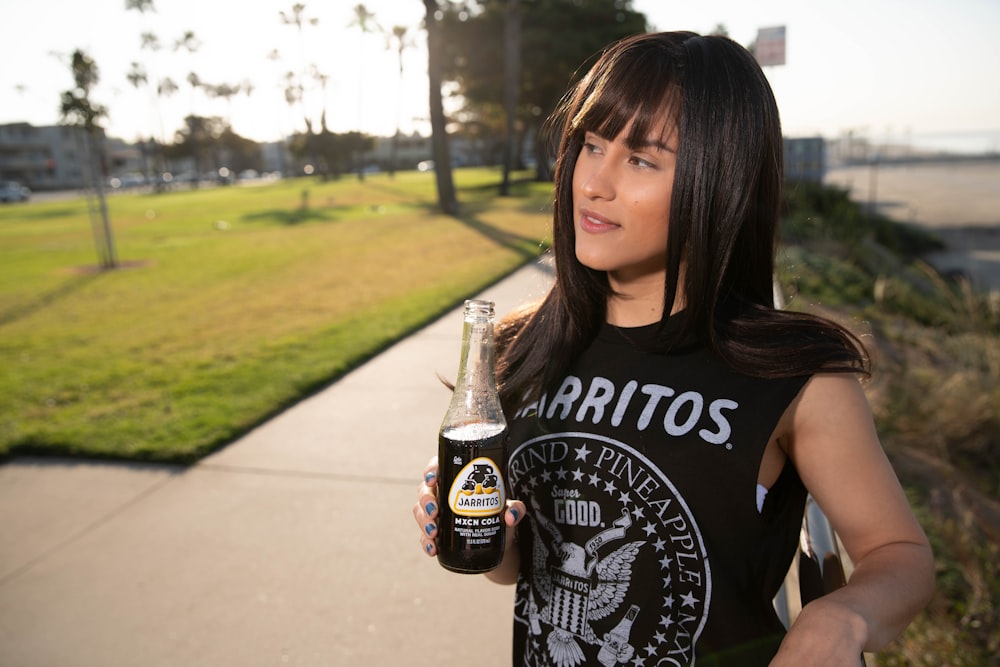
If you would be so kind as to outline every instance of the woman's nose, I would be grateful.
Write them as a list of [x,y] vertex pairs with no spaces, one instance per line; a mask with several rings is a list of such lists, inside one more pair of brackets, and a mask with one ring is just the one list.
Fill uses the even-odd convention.
[[595,199],[599,198],[604,199],[612,199],[614,196],[614,179],[606,164],[602,163],[591,166],[584,175],[581,184],[582,193],[589,198]]

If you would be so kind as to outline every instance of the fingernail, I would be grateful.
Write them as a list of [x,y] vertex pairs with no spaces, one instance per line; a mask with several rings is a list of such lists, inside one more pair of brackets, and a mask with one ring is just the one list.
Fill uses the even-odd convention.
[[427,535],[431,535],[433,533],[435,529],[435,525],[433,523],[429,523],[425,525],[425,531]]
[[428,515],[429,515],[433,514],[436,508],[436,506],[434,502],[428,502],[425,506],[425,510]]
[[427,544],[425,548],[426,553],[429,555],[431,554],[433,549],[433,545],[431,544]]
[[519,514],[517,510],[511,507],[510,512],[515,521],[517,521]]
[[425,482],[429,484],[430,482],[434,480],[436,476],[434,472],[428,472],[425,476]]

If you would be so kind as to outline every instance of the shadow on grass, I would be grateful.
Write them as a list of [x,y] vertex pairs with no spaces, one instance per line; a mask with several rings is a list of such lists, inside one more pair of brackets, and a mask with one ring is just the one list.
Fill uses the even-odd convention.
[[67,206],[52,208],[45,207],[43,208],[35,207],[22,207],[17,216],[23,220],[43,220],[65,218],[77,215],[86,210],[84,205],[72,206]]
[[[527,261],[535,259],[545,250],[544,244],[538,237],[520,234],[502,229],[483,221],[478,214],[490,206],[489,202],[475,202],[467,203],[463,202],[459,213],[454,219],[482,235],[500,246],[510,249]],[[538,209],[531,207],[532,212]],[[428,210],[436,210],[433,206]]]
[[5,310],[0,312],[0,327],[28,316],[58,301],[71,295],[89,285],[108,271],[99,269],[91,272],[81,273],[59,285],[40,294],[28,296],[21,303],[17,303]]
[[278,209],[262,211],[244,215],[243,220],[249,222],[260,222],[280,224],[289,226],[312,222],[328,222],[336,220],[336,216],[330,214],[330,211],[314,208],[300,208],[293,209]]

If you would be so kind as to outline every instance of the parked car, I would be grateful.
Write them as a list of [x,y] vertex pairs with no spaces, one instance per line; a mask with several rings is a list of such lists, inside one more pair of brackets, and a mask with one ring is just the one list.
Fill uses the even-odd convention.
[[31,190],[15,181],[2,181],[0,184],[0,202],[6,203],[11,202],[18,202],[29,201],[31,194]]
[[31,190],[16,181],[0,181],[0,202],[5,203],[15,201],[28,201],[31,197]]

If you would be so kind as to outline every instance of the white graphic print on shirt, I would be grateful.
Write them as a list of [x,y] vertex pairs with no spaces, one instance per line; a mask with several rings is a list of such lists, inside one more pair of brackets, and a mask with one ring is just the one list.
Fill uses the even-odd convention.
[[[530,580],[520,580],[515,620],[527,625],[529,635],[523,656],[525,665],[573,667],[594,656],[603,665],[688,665],[693,661],[695,644],[706,620],[711,594],[711,577],[702,536],[686,504],[666,475],[639,451],[622,442],[590,433],[554,433],[526,441],[509,454],[508,480],[513,497],[524,499],[529,505],[528,516],[534,536]],[[633,574],[642,568],[641,584],[633,586]]]

